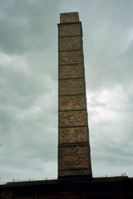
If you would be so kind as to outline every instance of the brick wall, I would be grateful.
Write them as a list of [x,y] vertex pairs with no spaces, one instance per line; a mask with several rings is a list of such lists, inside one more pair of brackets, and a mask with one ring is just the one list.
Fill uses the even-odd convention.
[[59,151],[58,149],[59,178],[69,177],[84,176],[92,176],[91,172],[90,149],[89,145],[88,126],[86,103],[85,79],[84,70],[83,47],[82,36],[82,30],[81,23],[79,20],[78,13],[66,13],[61,15],[61,22],[58,26],[59,38],[59,91]]

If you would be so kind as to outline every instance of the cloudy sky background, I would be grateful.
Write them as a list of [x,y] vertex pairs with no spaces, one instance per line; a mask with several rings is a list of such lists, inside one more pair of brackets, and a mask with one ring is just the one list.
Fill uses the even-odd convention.
[[83,38],[85,62],[86,80],[90,134],[93,176],[119,176],[123,174],[133,177],[133,91],[133,7],[133,0],[36,0],[0,0],[0,146],[0,183],[14,180],[42,179],[49,178],[47,179],[57,178],[57,160],[58,108],[58,82],[57,78],[58,74],[58,40],[57,23],[59,23],[59,14],[62,12],[69,12],[78,11],[83,28]]

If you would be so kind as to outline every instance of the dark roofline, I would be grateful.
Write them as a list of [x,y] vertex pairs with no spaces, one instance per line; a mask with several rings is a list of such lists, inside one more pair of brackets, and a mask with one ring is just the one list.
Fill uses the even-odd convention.
[[55,185],[66,184],[70,184],[87,183],[104,183],[124,181],[130,180],[133,181],[133,178],[129,178],[128,176],[122,176],[118,177],[106,177],[90,178],[78,178],[62,179],[45,180],[33,181],[28,181],[12,182],[7,182],[6,184],[0,185],[0,188],[12,187],[16,187],[31,186],[48,185],[53,185],[57,184]]

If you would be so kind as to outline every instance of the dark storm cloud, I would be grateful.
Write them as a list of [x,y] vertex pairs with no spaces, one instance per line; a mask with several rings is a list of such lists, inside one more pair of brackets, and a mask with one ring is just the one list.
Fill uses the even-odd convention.
[[[51,56],[56,58],[57,50],[55,45],[57,42],[56,36],[57,28],[57,20],[53,17],[56,10],[56,5],[53,1],[9,1],[7,2],[3,1],[1,5],[0,15],[0,23],[1,27],[0,32],[0,69],[1,95],[0,102],[2,106],[0,108],[0,132],[0,143],[2,143],[1,152],[1,182],[9,181],[15,178],[16,179],[40,178],[49,176],[56,177],[56,173],[57,133],[57,96],[55,91],[57,90],[57,81],[54,80],[57,74],[57,58],[53,59],[53,63],[49,63]],[[51,73],[51,72],[55,67],[55,72]],[[53,4],[55,4],[53,11],[52,9]],[[52,16],[48,13],[52,11]],[[55,166],[51,169],[51,164]],[[50,50],[51,53],[46,52]]]
[[[53,1],[43,1],[41,0],[37,2],[37,1],[25,1],[8,0],[8,3],[4,1],[2,1],[1,9],[0,10],[1,14],[0,27],[1,25],[0,36],[0,43],[1,41],[0,49],[4,52],[11,54],[15,54],[14,53],[18,54],[27,52],[27,50],[32,51],[32,52],[41,49],[39,50],[46,48],[52,41],[54,42],[53,38],[52,34],[53,35],[52,31],[56,31],[55,30],[56,23],[54,23],[54,17],[53,17],[56,13],[56,9],[57,7],[55,2]],[[48,41],[49,36],[51,39]],[[52,9],[53,4],[54,8]]]

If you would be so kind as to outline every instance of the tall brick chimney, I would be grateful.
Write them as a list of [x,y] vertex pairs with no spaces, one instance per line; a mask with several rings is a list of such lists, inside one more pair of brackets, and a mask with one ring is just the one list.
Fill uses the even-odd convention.
[[59,42],[58,46],[59,52],[59,62],[58,60],[59,68],[59,133],[58,156],[58,178],[64,178],[87,177],[92,177],[91,165],[90,150],[89,139],[88,122],[87,115],[86,94],[85,83],[84,62],[83,49],[82,34],[82,30],[81,23],[79,20],[79,16],[77,12],[72,13],[64,13],[60,14],[60,24],[58,24],[58,30]]

